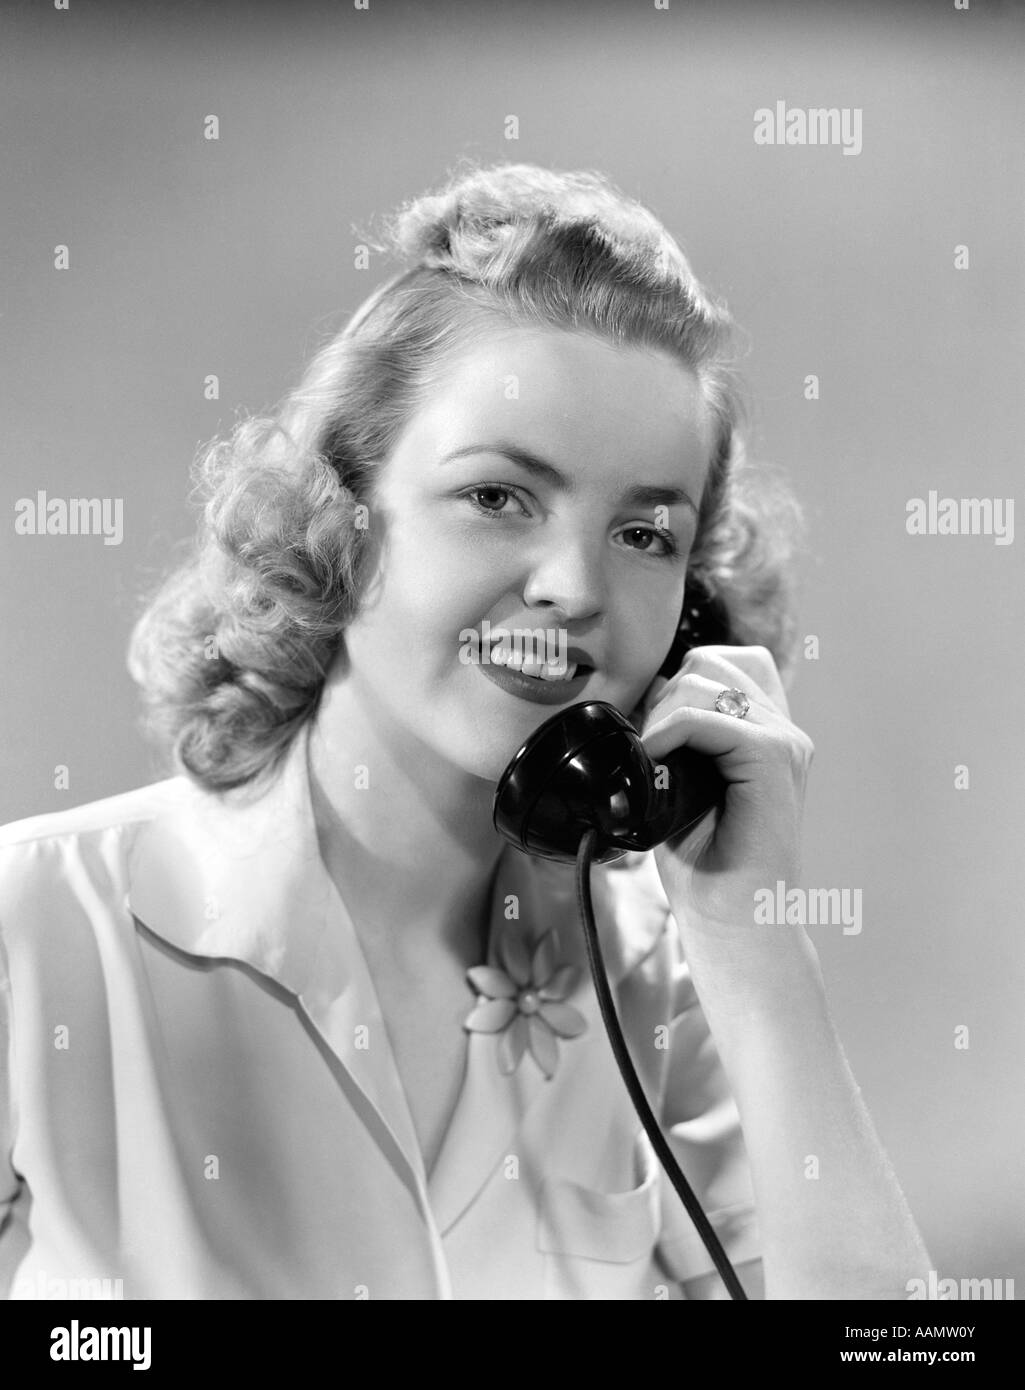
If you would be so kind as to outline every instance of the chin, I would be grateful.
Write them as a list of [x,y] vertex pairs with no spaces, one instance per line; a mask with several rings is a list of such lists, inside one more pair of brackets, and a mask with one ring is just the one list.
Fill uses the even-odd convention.
[[496,726],[490,729],[466,721],[454,733],[448,732],[439,739],[429,741],[436,753],[460,772],[494,785],[530,732],[528,728],[521,733],[509,728],[503,730]]
[[495,786],[520,745],[516,744],[507,750],[503,749],[499,750],[480,749],[475,756],[470,754],[470,750],[464,749],[461,756],[452,759],[454,765],[467,775],[479,779],[490,787]]

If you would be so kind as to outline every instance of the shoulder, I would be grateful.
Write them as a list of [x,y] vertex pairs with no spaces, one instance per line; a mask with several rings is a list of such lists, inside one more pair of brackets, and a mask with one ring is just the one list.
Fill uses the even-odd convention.
[[176,777],[67,809],[24,818],[0,826],[0,926],[9,937],[17,922],[48,912],[58,912],[62,902],[82,901],[124,891],[126,858],[136,831],[187,794],[188,778]]
[[0,850],[32,843],[86,835],[151,819],[172,800],[181,794],[188,779],[176,777],[74,807],[15,820],[0,826]]

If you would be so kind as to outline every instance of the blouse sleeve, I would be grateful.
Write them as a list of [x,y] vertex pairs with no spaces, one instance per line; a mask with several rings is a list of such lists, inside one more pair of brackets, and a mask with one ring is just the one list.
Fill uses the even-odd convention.
[[[755,1206],[748,1162],[736,1104],[683,956],[677,923],[670,913],[667,917],[664,947],[668,956],[671,993],[667,1059],[660,1117],[662,1130],[688,1182],[734,1266],[761,1258]],[[714,1264],[668,1176],[661,1169],[662,1225],[658,1255],[671,1277],[683,1283],[715,1272]]]

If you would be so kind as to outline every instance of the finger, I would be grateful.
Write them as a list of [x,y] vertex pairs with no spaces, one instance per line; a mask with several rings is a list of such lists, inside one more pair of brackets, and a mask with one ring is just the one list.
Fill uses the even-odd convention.
[[[689,672],[681,676],[671,693],[666,692],[666,712],[682,703],[690,707],[718,713],[726,717],[750,717],[757,712],[766,717],[779,716],[768,697],[749,681],[743,693],[748,699],[749,712],[743,716],[732,715],[716,708],[716,703],[725,688],[718,677],[711,677],[695,672]],[[662,712],[654,712],[653,716],[655,720],[663,718]]]
[[766,693],[773,702],[784,701],[786,697],[781,675],[771,652],[765,646],[734,646],[717,644],[691,650],[706,654],[708,658],[725,662],[741,670],[749,679],[753,679]]
[[720,646],[691,648],[681,667],[681,674],[695,671],[722,679],[724,683],[744,691],[749,699],[758,698],[770,704],[789,718],[789,707],[779,674],[770,653],[765,648],[736,648]]
[[642,742],[649,757],[657,759],[681,747],[688,746],[699,752],[718,757],[739,753],[750,755],[772,732],[761,719],[765,712],[753,706],[748,716],[742,719],[722,714],[714,710],[684,705],[673,709],[642,735]]
[[[651,723],[657,722],[682,701],[691,707],[722,713],[716,709],[716,701],[724,690],[741,690],[749,702],[749,717],[760,709],[765,717],[778,716],[779,712],[765,693],[749,679],[745,679],[743,685],[738,685],[730,673],[707,675],[694,671],[680,672],[673,680],[671,687],[663,691],[661,700],[648,712]],[[722,717],[737,717],[724,713]]]

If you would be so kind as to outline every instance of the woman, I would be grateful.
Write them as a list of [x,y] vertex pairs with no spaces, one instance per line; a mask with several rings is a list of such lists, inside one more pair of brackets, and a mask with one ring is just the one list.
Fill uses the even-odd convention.
[[[181,775],[122,796],[6,828],[1,852],[11,1091],[2,1114],[2,1268],[12,1297],[58,1296],[72,1287],[134,1298],[722,1298],[724,1286],[658,1166],[613,1065],[584,965],[570,866],[528,857],[501,842],[490,820],[494,786],[513,753],[555,709],[589,698],[629,712],[655,762],[684,744],[714,759],[729,788],[723,810],[684,842],[593,869],[596,915],[627,1041],[660,1122],[749,1293],[774,1298],[901,1298],[929,1261],[860,1100],[829,1019],[815,954],[803,929],[755,926],[755,892],[800,877],[799,828],[811,742],[790,720],[781,675],[793,642],[782,513],[742,461],[727,314],[702,292],[677,246],[652,216],[599,177],[508,165],[470,172],[391,219],[386,244],[412,266],[378,290],[317,357],[275,421],[246,421],[203,459],[204,519],[194,559],[169,581],[135,631],[130,664]],[[687,582],[728,614],[727,643],[698,642],[668,679],[658,674],[678,634]],[[495,631],[556,633],[556,660],[511,673],[523,650],[486,640]]]

